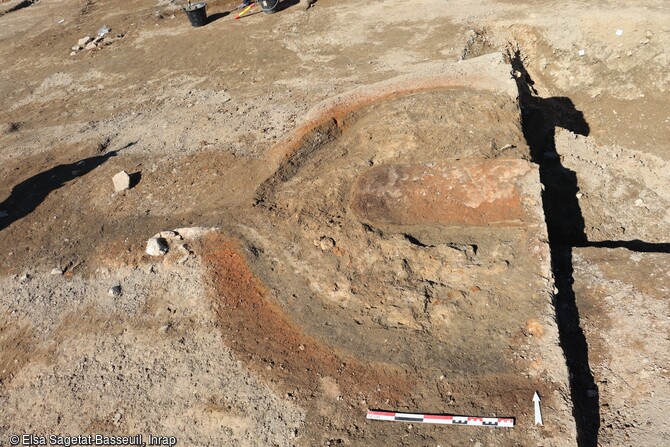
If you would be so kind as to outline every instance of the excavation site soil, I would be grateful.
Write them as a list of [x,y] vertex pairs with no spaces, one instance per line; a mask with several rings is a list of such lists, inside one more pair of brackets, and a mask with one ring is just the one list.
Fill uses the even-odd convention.
[[201,446],[659,446],[670,440],[666,410],[670,405],[670,158],[670,14],[660,0],[583,3],[522,1],[280,1],[273,15],[256,5],[239,18],[238,0],[208,1],[206,25],[194,28],[176,0],[2,0],[0,14],[0,445],[40,445],[39,438],[96,435]]

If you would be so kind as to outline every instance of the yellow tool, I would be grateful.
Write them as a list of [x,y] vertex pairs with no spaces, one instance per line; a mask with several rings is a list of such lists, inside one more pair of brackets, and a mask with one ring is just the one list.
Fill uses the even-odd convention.
[[236,20],[242,17],[243,16],[250,10],[255,6],[255,3],[251,3],[251,4],[242,10],[236,18]]

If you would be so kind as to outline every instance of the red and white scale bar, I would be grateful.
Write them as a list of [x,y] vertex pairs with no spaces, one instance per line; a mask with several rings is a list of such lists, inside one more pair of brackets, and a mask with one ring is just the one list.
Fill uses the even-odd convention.
[[419,414],[411,413],[403,413],[380,411],[368,411],[366,419],[388,421],[397,421],[423,423],[450,425],[484,426],[510,428],[514,427],[515,418],[491,418],[466,416],[444,415]]

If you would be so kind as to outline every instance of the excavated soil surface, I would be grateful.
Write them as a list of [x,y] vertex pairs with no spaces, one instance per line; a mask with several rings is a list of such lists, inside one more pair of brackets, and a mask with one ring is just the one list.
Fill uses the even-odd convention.
[[[0,318],[0,446],[13,434],[177,435],[179,445],[286,446],[348,445],[463,446],[657,446],[667,440],[668,263],[670,224],[669,17],[665,1],[557,2],[550,8],[530,0],[483,1],[399,0],[319,0],[307,11],[295,0],[283,0],[277,14],[255,14],[235,21],[234,0],[208,2],[209,24],[193,29],[175,0],[0,1]],[[366,409],[516,417],[514,429],[448,427],[365,420]],[[145,255],[146,240],[159,231],[193,226],[219,228],[199,237],[172,238],[165,258]],[[79,39],[106,26],[112,30],[98,47],[71,51]],[[123,169],[131,175],[131,189],[115,193],[111,178]],[[532,393],[541,394],[544,426],[533,425]]]

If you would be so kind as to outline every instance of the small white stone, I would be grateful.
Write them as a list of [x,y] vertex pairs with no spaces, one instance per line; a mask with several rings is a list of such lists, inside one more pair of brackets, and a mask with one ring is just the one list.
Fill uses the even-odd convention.
[[82,38],[77,42],[79,46],[83,46],[82,47],[86,45],[92,41],[92,39],[90,36],[86,36]]
[[50,273],[52,275],[61,275],[63,274],[63,270],[59,267],[55,267],[57,268],[53,268]]
[[89,42],[85,47],[86,50],[91,50],[97,47],[96,43],[92,42]]
[[578,52],[579,57],[580,56],[584,56],[585,55],[585,51],[584,49],[580,49]]
[[160,238],[152,237],[147,242],[146,253],[151,256],[163,256],[169,251],[169,247],[167,242],[164,238]]
[[615,34],[618,36],[621,36],[623,33],[623,29],[617,29]]
[[114,175],[112,179],[114,186],[116,192],[120,192],[126,190],[130,188],[130,179],[129,174],[124,171],[122,171]]
[[72,51],[78,51],[82,49],[83,48],[79,45],[76,45],[72,47]]

